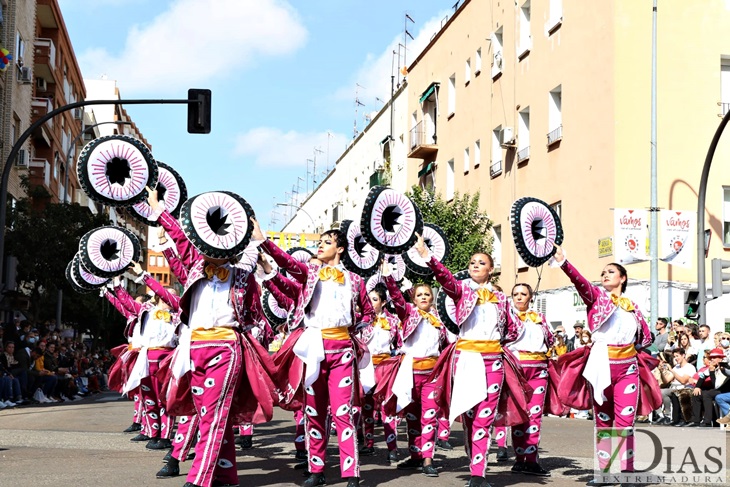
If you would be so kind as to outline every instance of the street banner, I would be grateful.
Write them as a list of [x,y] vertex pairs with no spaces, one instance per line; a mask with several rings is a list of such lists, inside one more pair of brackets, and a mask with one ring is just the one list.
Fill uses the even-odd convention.
[[624,265],[637,263],[648,260],[646,249],[647,241],[648,211],[643,209],[624,209],[616,208],[614,211],[614,243],[613,248],[615,256],[617,262]]
[[690,211],[661,210],[660,215],[660,224],[659,229],[661,246],[659,252],[660,259],[669,264],[687,268],[692,268],[692,263],[696,261],[696,212]]

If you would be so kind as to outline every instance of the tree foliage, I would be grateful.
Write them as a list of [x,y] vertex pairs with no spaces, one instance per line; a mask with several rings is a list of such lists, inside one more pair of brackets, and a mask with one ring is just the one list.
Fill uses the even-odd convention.
[[[421,210],[424,222],[438,225],[445,233],[451,246],[451,257],[445,264],[453,273],[466,269],[472,255],[477,252],[485,252],[491,254],[493,241],[491,234],[492,223],[487,214],[479,209],[479,193],[473,194],[456,194],[450,203],[432,191],[415,186],[407,194]],[[409,280],[415,277],[409,275]]]
[[59,289],[63,291],[63,321],[77,323],[83,331],[89,331],[95,336],[104,335],[104,327],[120,325],[114,314],[106,304],[106,300],[100,299],[97,292],[82,295],[75,292],[68,283],[65,276],[66,267],[78,250],[79,241],[84,234],[95,228],[109,224],[107,217],[102,214],[93,215],[88,208],[75,204],[45,204],[41,210],[33,208],[33,199],[27,198],[19,201],[9,216],[9,227],[6,238],[7,253],[18,258],[16,279],[25,294],[29,293],[30,307],[26,313],[31,320],[37,321],[54,318]]

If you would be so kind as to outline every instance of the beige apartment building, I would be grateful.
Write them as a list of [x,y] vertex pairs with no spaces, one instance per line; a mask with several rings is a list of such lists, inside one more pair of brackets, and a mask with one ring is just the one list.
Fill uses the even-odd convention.
[[[554,206],[562,218],[568,257],[586,276],[596,281],[604,265],[612,261],[612,256],[598,258],[598,241],[613,235],[613,208],[646,208],[650,207],[652,0],[587,1],[583,0],[464,0],[408,70],[409,148],[408,183],[433,187],[448,199],[456,192],[481,192],[481,207],[491,215],[495,226],[495,257],[500,270],[500,284],[508,291],[516,280],[537,284],[538,272],[523,265],[515,252],[508,215],[513,201],[524,196],[535,196]],[[690,2],[658,2],[658,204],[659,208],[696,211],[699,182],[705,154],[724,113],[730,108],[730,4],[723,0],[698,0]],[[719,143],[707,193],[706,226],[712,233],[707,269],[709,281],[711,257],[730,258],[730,133]],[[585,311],[562,271],[545,267],[540,284],[543,295],[537,302],[554,324],[562,324],[572,332],[572,323],[585,320]],[[686,291],[696,282],[696,264],[688,270],[660,262],[659,316],[683,316]],[[631,285],[628,292],[647,312],[649,308],[649,262],[628,266]],[[706,322],[716,329],[722,328],[730,313],[724,298],[708,303]]]

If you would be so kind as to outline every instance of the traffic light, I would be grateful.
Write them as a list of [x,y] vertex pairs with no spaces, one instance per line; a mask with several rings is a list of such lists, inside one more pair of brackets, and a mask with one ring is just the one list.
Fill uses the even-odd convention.
[[725,284],[725,282],[730,281],[730,272],[723,272],[724,269],[730,268],[730,261],[714,258],[712,261],[712,294],[713,298],[718,298],[726,293],[730,293],[730,284]]
[[697,291],[688,291],[687,297],[685,303],[686,307],[685,318],[693,320],[699,320],[699,300],[698,302],[699,292]]
[[188,133],[195,134],[208,134],[211,130],[211,90],[207,89],[188,89],[188,100],[193,101],[188,106],[188,118],[187,122],[188,128]]

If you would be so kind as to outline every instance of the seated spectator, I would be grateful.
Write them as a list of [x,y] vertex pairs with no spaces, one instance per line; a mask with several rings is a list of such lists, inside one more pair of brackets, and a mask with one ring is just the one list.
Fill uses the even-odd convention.
[[[687,426],[697,426],[712,427],[714,411],[714,403],[717,397],[723,394],[730,393],[730,366],[725,362],[723,362],[725,355],[722,349],[717,348],[710,351],[710,362],[708,365],[707,370],[698,374],[698,380],[709,380],[710,388],[702,391],[702,404],[704,408],[704,414],[700,424],[699,417],[695,418],[693,414],[693,424]],[[721,407],[721,416],[725,416],[723,415]]]
[[664,351],[667,344],[668,333],[667,328],[668,322],[666,318],[658,318],[655,327],[657,332],[654,339],[652,344],[658,352]]
[[31,351],[32,367],[29,374],[34,378],[34,388],[37,388],[33,396],[34,400],[42,403],[53,402],[59,402],[52,397],[58,381],[54,373],[46,369],[44,365],[45,359],[44,353],[41,347],[37,347]]
[[[692,381],[694,384],[691,401],[692,405],[692,415],[691,422],[686,426],[690,427],[704,425],[701,420],[703,407],[703,399],[707,392],[714,389],[714,384],[712,380],[709,376],[709,370],[712,360],[710,351],[705,351],[703,355],[703,365],[693,377]],[[707,412],[707,407],[704,411]],[[713,414],[710,411],[710,416]]]
[[566,343],[566,339],[565,332],[561,329],[556,329],[555,334],[555,341],[552,347],[548,352],[548,356],[552,359],[556,359],[560,356],[568,352],[568,347]]
[[694,348],[698,352],[698,356],[706,351],[710,351],[714,348],[717,348],[717,345],[715,344],[710,336],[710,326],[703,324],[699,326],[698,331],[699,338],[693,341],[692,344]]
[[28,367],[24,367],[15,357],[15,344],[12,340],[5,344],[5,349],[3,353],[0,353],[0,366],[7,370],[10,375],[18,380],[19,382],[22,398],[16,398],[21,400],[28,397]]
[[59,366],[59,360],[58,353],[56,349],[56,343],[52,341],[48,345],[44,357],[44,365],[45,369],[50,371],[55,374],[58,380],[53,396],[54,399],[58,399],[62,402],[66,400],[75,398],[76,387],[68,368]]
[[670,367],[668,363],[662,363],[660,367],[665,370],[670,370],[674,377],[668,388],[662,389],[663,403],[663,411],[664,419],[659,423],[686,426],[685,418],[689,419],[691,412],[691,403],[689,409],[688,414],[683,414],[680,401],[680,393],[685,389],[689,394],[692,386],[690,381],[696,372],[695,367],[686,361],[686,354],[683,349],[678,348],[673,352],[674,366]]
[[689,334],[685,333],[678,334],[678,347],[684,350],[687,361],[693,365],[693,366],[697,367],[697,351],[691,344],[691,338]]

